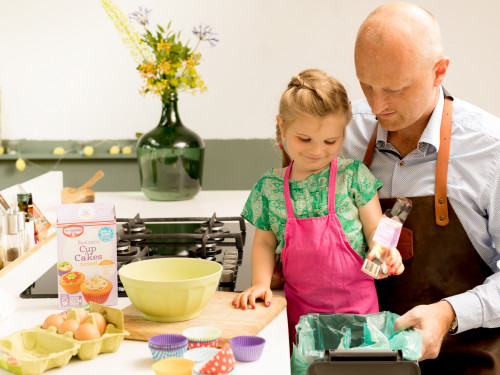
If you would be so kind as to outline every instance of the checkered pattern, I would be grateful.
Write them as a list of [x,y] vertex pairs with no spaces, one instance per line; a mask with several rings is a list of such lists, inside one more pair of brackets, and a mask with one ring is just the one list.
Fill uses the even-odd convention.
[[187,349],[187,346],[181,348],[173,350],[160,350],[149,347],[153,357],[153,359],[155,362],[162,359],[172,357],[183,357]]

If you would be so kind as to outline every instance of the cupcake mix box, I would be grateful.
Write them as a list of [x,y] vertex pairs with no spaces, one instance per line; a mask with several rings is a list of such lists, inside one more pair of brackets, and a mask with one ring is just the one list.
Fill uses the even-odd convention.
[[82,203],[78,204],[63,204],[58,207],[57,222],[57,263],[59,308],[66,309],[83,305],[91,301],[105,305],[116,305],[118,296],[117,281],[116,221],[114,205],[110,203]]

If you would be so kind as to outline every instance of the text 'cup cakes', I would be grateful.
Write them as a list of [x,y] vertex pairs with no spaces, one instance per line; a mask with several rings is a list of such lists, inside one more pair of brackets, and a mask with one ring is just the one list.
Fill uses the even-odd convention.
[[113,287],[110,281],[103,278],[97,275],[95,275],[81,284],[81,292],[86,301],[89,302],[91,301],[102,304],[107,300]]
[[72,294],[79,292],[81,286],[85,279],[85,275],[82,273],[77,271],[73,271],[63,274],[59,279],[59,284],[67,293]]

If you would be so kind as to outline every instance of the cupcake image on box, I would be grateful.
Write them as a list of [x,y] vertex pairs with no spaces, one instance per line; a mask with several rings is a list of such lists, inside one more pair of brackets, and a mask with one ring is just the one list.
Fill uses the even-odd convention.
[[57,268],[58,275],[61,276],[71,271],[73,267],[72,266],[69,262],[60,262],[62,263],[58,263]]
[[101,304],[105,302],[108,298],[112,289],[113,285],[110,281],[99,276],[96,275],[91,278],[86,280],[85,282],[81,284],[81,292],[87,303],[91,301]]
[[115,263],[110,260],[104,260],[99,263],[99,275],[104,278],[108,278],[115,274],[116,272],[116,267]]
[[73,271],[63,274],[59,279],[59,283],[61,286],[67,293],[72,294],[76,293],[80,291],[80,287],[85,279],[85,275],[82,273],[77,271]]

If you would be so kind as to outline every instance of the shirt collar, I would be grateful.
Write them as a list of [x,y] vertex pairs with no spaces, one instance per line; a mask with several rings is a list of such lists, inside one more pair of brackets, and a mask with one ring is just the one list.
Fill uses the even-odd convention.
[[[418,148],[425,155],[436,152],[439,148],[440,140],[440,131],[444,102],[443,89],[441,85],[437,103],[435,108],[424,131],[419,139]],[[378,125],[377,131],[376,146],[379,149],[383,149],[387,147],[387,138],[388,134],[387,130]]]

